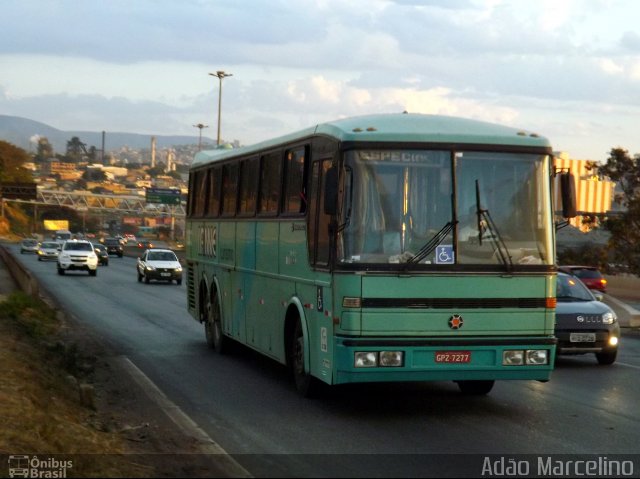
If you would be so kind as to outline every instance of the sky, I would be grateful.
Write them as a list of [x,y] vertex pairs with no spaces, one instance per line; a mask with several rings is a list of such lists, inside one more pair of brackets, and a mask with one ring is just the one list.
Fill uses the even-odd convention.
[[407,112],[457,116],[503,124],[532,131],[548,137],[555,150],[568,152],[571,157],[605,162],[611,148],[622,147],[640,155],[640,2],[634,0],[79,0],[0,0],[0,114],[29,118],[63,130],[127,132],[155,135],[198,135],[197,123],[205,125],[203,136],[217,138],[219,79],[209,74],[220,70],[233,74],[222,81],[221,140],[252,144],[330,120],[375,113]]

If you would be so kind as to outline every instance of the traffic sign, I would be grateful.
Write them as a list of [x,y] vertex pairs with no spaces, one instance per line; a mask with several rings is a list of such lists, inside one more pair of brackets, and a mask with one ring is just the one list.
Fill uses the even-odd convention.
[[21,183],[14,182],[12,183],[0,183],[0,196],[4,199],[12,199],[35,200],[37,197],[37,188],[35,183],[29,183],[25,182]]
[[170,205],[179,205],[181,201],[181,192],[179,189],[161,188],[146,188],[146,192],[145,197],[147,203],[156,203]]

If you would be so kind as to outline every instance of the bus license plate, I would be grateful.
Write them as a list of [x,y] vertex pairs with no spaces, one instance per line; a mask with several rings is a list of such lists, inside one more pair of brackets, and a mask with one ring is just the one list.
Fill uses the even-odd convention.
[[571,333],[570,336],[570,342],[575,343],[590,342],[594,342],[596,341],[596,337],[595,333]]
[[435,351],[435,363],[471,363],[471,351]]

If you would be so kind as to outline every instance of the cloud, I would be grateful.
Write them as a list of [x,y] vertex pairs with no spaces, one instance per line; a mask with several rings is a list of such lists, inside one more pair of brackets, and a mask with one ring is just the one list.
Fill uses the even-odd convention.
[[623,47],[628,50],[632,52],[636,53],[640,52],[640,35],[635,32],[631,31],[626,31],[622,36],[620,42]]

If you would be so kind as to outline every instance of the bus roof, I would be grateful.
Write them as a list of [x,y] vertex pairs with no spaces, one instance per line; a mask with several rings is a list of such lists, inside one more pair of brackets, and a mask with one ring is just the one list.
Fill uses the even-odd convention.
[[317,135],[327,136],[342,142],[354,142],[358,141],[386,143],[395,142],[415,142],[453,144],[467,144],[498,145],[524,147],[551,148],[549,141],[544,137],[532,132],[487,122],[448,116],[402,113],[404,114],[384,114],[353,117],[323,123],[286,135],[252,145],[234,149],[226,147],[202,151],[196,154],[192,168],[213,161],[220,161],[239,155],[249,154]]

